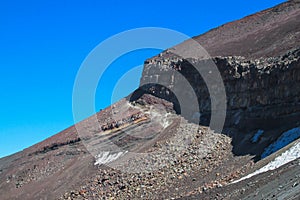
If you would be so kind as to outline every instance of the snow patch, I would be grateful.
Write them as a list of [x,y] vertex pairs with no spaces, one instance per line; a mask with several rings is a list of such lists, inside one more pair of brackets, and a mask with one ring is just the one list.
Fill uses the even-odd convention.
[[231,183],[236,183],[241,181],[252,177],[253,176],[267,171],[276,169],[296,159],[300,157],[300,142],[298,142],[291,147],[291,148],[286,151],[269,163],[263,167],[256,171],[240,179],[233,182]]
[[167,111],[162,111],[158,112],[157,110],[152,107],[154,106],[150,106],[150,110],[145,112],[145,113],[149,115],[151,119],[151,121],[159,123],[164,129],[168,127],[170,124],[170,122],[168,118],[170,114],[170,113],[165,112]]
[[105,152],[102,152],[96,156],[96,163],[95,161],[94,165],[99,165],[109,163],[116,160],[120,157],[126,154],[129,151],[123,152],[112,153],[108,151],[103,151]]
[[289,144],[294,141],[300,137],[300,128],[298,127],[293,129],[292,129],[283,133],[277,140],[277,141],[273,143],[265,149],[261,156],[261,158],[264,158],[275,152]]
[[168,121],[168,116],[171,114],[167,113],[163,116],[165,117],[162,119],[162,125],[164,129],[168,127],[170,124],[169,119]]
[[256,134],[255,134],[251,140],[252,143],[254,143],[258,142],[259,139],[264,132],[263,130],[258,130]]

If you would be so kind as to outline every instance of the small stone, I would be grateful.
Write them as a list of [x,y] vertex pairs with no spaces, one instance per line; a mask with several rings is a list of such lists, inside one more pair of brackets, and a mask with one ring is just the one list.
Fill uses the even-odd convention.
[[298,186],[299,183],[297,182],[295,182],[292,187],[294,187]]

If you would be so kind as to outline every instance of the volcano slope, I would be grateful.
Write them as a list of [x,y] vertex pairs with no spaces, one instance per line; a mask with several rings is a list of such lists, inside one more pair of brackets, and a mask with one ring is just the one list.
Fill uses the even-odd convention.
[[[219,70],[225,85],[227,107],[224,130],[217,132],[208,127],[212,113],[210,96],[201,75],[195,73],[195,66],[204,68],[207,58],[197,55],[191,50],[193,41],[189,40],[165,51],[159,55],[145,61],[144,70],[141,79],[141,87],[131,95],[85,120],[40,143],[13,155],[0,159],[0,199],[174,199],[178,198],[189,199],[265,199],[271,198],[292,199],[299,198],[299,182],[300,165],[297,159],[282,166],[277,169],[253,176],[239,182],[234,182],[266,165],[298,144],[300,111],[300,89],[299,38],[300,6],[298,1],[290,1],[272,8],[222,26],[195,38],[208,52],[212,56],[212,60]],[[176,89],[179,76],[184,76],[196,94],[199,107],[195,110],[190,109],[188,105],[181,105],[172,89]],[[183,53],[186,57],[179,57],[177,52]],[[189,94],[184,94],[189,102]]]

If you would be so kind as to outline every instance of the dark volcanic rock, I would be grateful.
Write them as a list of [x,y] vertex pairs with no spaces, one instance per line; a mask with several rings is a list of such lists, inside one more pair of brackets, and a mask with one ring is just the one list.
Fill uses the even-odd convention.
[[[58,134],[19,153],[0,159],[0,199],[153,199],[173,199],[177,198],[198,199],[230,199],[299,198],[299,159],[276,170],[259,175],[235,184],[228,184],[236,179],[263,166],[275,155],[257,162],[264,149],[279,137],[286,130],[299,126],[300,112],[300,65],[299,61],[300,47],[299,35],[300,31],[300,5],[298,1],[290,1],[275,7],[214,29],[194,39],[202,45],[212,57],[195,55],[190,39],[146,61],[141,81],[141,88],[128,97]],[[212,110],[220,114],[220,119],[226,114],[225,127],[221,134],[208,127]],[[112,152],[118,154],[116,146],[124,151],[120,159],[112,161],[114,168],[104,165]],[[212,98],[209,93],[209,89],[216,94],[223,89],[213,84],[224,81],[225,98]],[[212,65],[216,66],[221,75],[220,80],[214,80],[214,72],[209,72]],[[252,136],[261,128],[264,132],[254,143]],[[223,102],[227,107],[224,113],[218,110]],[[191,87],[183,90],[180,83],[186,83]],[[175,56],[176,52],[183,52],[184,57]],[[212,85],[207,86],[204,80],[211,80]],[[198,74],[198,67],[204,74]],[[128,152],[136,153],[132,157]]]
[[[223,78],[227,99],[227,116],[226,127],[236,127],[240,129],[254,130],[258,128],[266,129],[275,128],[286,126],[290,128],[297,126],[300,118],[300,88],[298,87],[300,82],[300,48],[286,52],[282,56],[248,60],[241,56],[221,57],[212,58]],[[175,56],[166,60],[163,58],[156,58],[145,65],[141,82],[141,88],[146,92],[173,102],[179,108],[175,109],[179,112],[181,107],[173,94],[167,88],[184,93],[181,95],[190,100],[195,97],[186,95],[186,91],[181,89],[183,83],[177,80],[185,77],[197,95],[199,107],[204,123],[209,121],[211,109],[211,99],[205,83],[202,77],[207,75],[198,73],[194,68],[206,68],[209,61],[194,59],[182,59]],[[196,110],[190,110],[189,115],[184,117],[190,119]],[[174,66],[181,66],[175,70]],[[148,82],[154,83],[149,86]],[[190,104],[185,105],[190,107]],[[161,85],[154,85],[158,83]]]

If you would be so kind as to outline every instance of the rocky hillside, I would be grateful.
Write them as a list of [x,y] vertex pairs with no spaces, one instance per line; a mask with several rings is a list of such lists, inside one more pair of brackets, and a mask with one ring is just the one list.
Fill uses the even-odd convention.
[[[300,29],[299,24],[300,16],[299,9],[300,5],[298,0],[291,0],[267,10],[253,14],[240,20],[225,24],[202,35],[194,37],[195,40],[199,42],[212,57],[219,56],[243,56],[247,58],[274,57],[285,54],[287,51],[300,46],[299,38],[300,36]],[[175,47],[176,48],[186,52],[191,55],[194,53],[189,50],[190,41],[187,41]]]
[[[296,199],[300,197],[299,188],[300,168],[298,154],[294,149],[299,146],[300,128],[300,86],[300,37],[300,2],[290,1],[275,7],[219,27],[167,50],[145,62],[140,88],[124,99],[81,122],[44,141],[13,155],[0,159],[0,199],[153,199],[254,199],[271,198]],[[290,155],[295,161],[276,166],[273,171],[259,174],[244,180],[239,179],[266,166],[283,155]],[[199,55],[194,49],[195,41],[204,47]],[[216,76],[213,66],[220,74]],[[225,126],[219,130],[218,125]]]
[[[237,150],[238,154],[245,154],[250,153],[259,155],[266,145],[275,141],[280,135],[284,131],[300,126],[300,90],[299,86],[300,82],[300,48],[294,48],[279,56],[266,58],[262,57],[257,59],[248,59],[242,56],[215,57],[211,59],[216,65],[220,73],[223,80],[226,93],[226,100],[220,97],[219,99],[213,99],[217,104],[221,101],[227,101],[226,118],[223,133],[228,134],[235,133],[232,137],[238,149],[243,146],[249,146],[250,139],[257,130],[265,130],[264,141],[257,145],[252,145],[254,152],[247,147],[249,151],[244,152]],[[195,113],[199,113],[199,123],[203,125],[209,125],[211,117],[212,103],[211,95],[202,76],[197,69],[210,68],[209,60],[190,58],[183,59],[167,51],[166,57],[162,56],[151,59],[146,62],[141,81],[141,90],[174,103],[176,111],[190,121],[194,121]],[[197,98],[198,107],[192,106],[194,98]],[[183,97],[185,102],[180,102],[177,98],[178,96]],[[218,88],[218,85],[211,85],[210,88]],[[214,107],[214,112],[218,112],[218,107]],[[189,83],[181,81],[184,77]],[[191,86],[190,91],[184,84]],[[211,74],[203,75],[209,77]],[[185,113],[180,112],[185,109]]]

